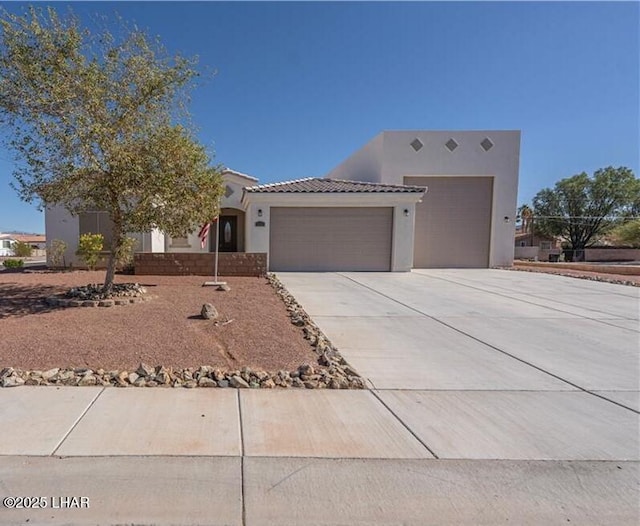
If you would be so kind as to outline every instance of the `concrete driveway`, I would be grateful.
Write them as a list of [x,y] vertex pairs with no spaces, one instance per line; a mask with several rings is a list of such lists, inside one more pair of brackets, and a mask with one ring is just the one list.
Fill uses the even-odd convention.
[[375,395],[438,459],[637,460],[640,456],[638,412],[640,408],[639,297],[640,289],[558,276],[500,270],[429,270],[406,273],[371,273],[279,274],[281,280],[348,360],[367,379]]

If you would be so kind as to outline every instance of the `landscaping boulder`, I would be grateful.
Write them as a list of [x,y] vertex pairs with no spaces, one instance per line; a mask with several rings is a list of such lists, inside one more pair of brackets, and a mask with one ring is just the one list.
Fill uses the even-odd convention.
[[215,319],[218,317],[218,313],[216,309],[213,305],[209,303],[206,303],[202,305],[201,314],[202,318],[207,319]]

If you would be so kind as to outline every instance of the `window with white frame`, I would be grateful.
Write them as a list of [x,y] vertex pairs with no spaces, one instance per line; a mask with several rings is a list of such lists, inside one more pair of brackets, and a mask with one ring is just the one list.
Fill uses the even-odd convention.
[[543,250],[550,250],[551,248],[551,242],[549,241],[541,241],[540,244],[540,248]]

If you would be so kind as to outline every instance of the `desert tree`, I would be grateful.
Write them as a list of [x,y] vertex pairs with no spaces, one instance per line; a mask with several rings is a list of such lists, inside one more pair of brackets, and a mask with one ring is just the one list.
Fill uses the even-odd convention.
[[631,170],[625,167],[607,167],[595,171],[592,178],[585,172],[558,181],[553,188],[546,188],[537,193],[533,200],[535,231],[550,236],[558,236],[567,240],[572,250],[581,250],[597,241],[599,237],[610,230],[619,223],[620,219],[631,213],[640,194],[640,183]]
[[117,18],[110,22],[112,29],[91,30],[70,11],[61,16],[52,8],[27,7],[20,15],[0,9],[0,122],[3,126],[6,145],[15,154],[14,187],[24,201],[37,203],[40,209],[55,205],[63,205],[73,216],[92,209],[109,213],[113,229],[104,287],[106,292],[112,288],[117,258],[128,232],[143,232],[157,228],[173,236],[183,236],[196,225],[210,220],[217,211],[222,190],[220,167],[211,167],[207,149],[198,142],[186,106],[197,76],[197,59],[170,55],[159,40]]

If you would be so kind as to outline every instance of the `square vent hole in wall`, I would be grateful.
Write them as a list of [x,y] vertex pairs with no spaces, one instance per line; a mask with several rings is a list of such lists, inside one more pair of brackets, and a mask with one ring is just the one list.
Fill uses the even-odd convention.
[[445,145],[447,149],[451,152],[452,152],[458,147],[458,143],[452,138],[450,138]]
[[416,153],[417,152],[421,149],[422,149],[424,145],[423,144],[418,138],[415,138],[410,144]]
[[225,189],[225,194],[224,192],[225,197],[229,198],[234,192],[234,191],[231,187],[227,185]]
[[481,143],[482,148],[486,151],[488,152],[494,145],[494,143],[488,138],[484,138],[484,139]]

